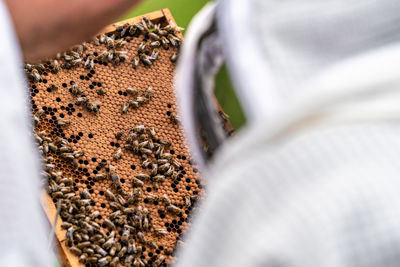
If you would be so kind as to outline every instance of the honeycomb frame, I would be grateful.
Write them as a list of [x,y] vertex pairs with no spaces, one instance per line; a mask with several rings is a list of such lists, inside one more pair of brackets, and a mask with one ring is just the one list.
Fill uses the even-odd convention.
[[[115,163],[118,175],[126,180],[146,170],[140,167],[137,156],[124,152],[122,159],[117,162],[112,161],[113,154],[122,143],[115,139],[115,134],[122,129],[126,133],[136,125],[155,126],[157,134],[157,138],[169,140],[172,144],[170,151],[183,167],[184,175],[178,182],[169,180],[160,184],[160,189],[154,193],[154,189],[148,183],[144,189],[158,195],[167,194],[173,203],[180,207],[185,207],[184,196],[188,193],[198,195],[202,195],[202,186],[198,171],[190,158],[183,136],[178,124],[172,122],[170,118],[171,113],[176,114],[176,108],[173,84],[174,64],[169,61],[174,49],[160,51],[159,59],[150,67],[140,66],[134,71],[130,62],[123,62],[118,66],[109,68],[100,64],[93,69],[94,73],[81,67],[66,71],[56,75],[50,74],[45,77],[46,82],[41,82],[31,86],[31,101],[33,114],[40,108],[47,107],[45,116],[48,121],[58,121],[62,119],[71,119],[71,126],[61,127],[63,134],[71,140],[71,145],[76,149],[84,148],[85,152],[79,163],[79,174],[74,170],[66,168],[65,172],[74,179],[76,191],[89,190],[95,199],[95,205],[103,217],[107,217],[111,213],[104,196],[104,191],[112,186],[110,181],[94,181],[94,173],[101,159],[106,160],[108,164]],[[156,237],[158,249],[148,249],[143,253],[145,257],[150,259],[156,255],[163,255],[163,251],[174,250],[181,235],[190,224],[189,217],[191,208],[185,209],[181,217],[173,216],[167,213],[163,218],[157,215],[162,204],[142,203],[153,215],[153,228],[168,228],[168,235],[164,237]],[[127,114],[121,114],[120,109],[124,99],[130,98],[125,92],[126,87],[138,88],[141,95],[149,85],[153,87],[154,92],[150,101],[136,110],[129,109]],[[98,115],[91,114],[81,107],[74,105],[74,99],[67,90],[72,84],[76,82],[92,97],[99,101],[101,108]],[[168,8],[157,11],[116,23],[104,28],[100,33],[108,33],[113,32],[121,25],[125,23],[134,24],[140,22],[144,16],[154,23],[162,23],[177,26]],[[59,255],[62,266],[86,266],[78,261],[78,257],[71,253],[66,243],[66,231],[61,227],[62,221],[59,217],[55,229],[55,235],[59,250]],[[44,191],[42,204],[51,225],[54,221],[56,216],[56,202],[48,193]],[[112,112],[125,119],[112,121],[102,115]],[[96,96],[94,89],[102,86],[107,92],[106,96]],[[141,37],[131,39],[128,45],[131,48],[137,48]],[[166,255],[164,266],[174,261],[174,256]],[[53,92],[47,87],[51,84],[57,84],[58,90]],[[89,52],[95,51],[97,47],[90,45]],[[160,109],[155,112],[151,107],[155,106]],[[53,124],[49,123],[53,128],[52,132],[57,132]],[[138,84],[131,82],[132,75]],[[104,76],[95,78],[100,72]],[[95,220],[101,223],[104,218]],[[59,166],[62,160],[57,158]],[[103,100],[110,97],[109,102]],[[127,191],[132,188],[126,186]],[[78,123],[80,119],[85,121]]]

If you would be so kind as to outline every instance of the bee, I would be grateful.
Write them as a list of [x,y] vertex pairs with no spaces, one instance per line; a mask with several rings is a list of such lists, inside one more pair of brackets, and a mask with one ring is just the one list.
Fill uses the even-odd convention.
[[99,43],[104,44],[106,40],[106,35],[105,34],[101,34],[98,39],[99,41]]
[[125,46],[127,42],[125,40],[121,39],[120,39],[118,40],[117,40],[114,42],[115,48],[121,48]]
[[38,82],[42,80],[41,76],[38,71],[37,69],[33,69],[30,74],[30,78],[35,82]]
[[140,257],[135,257],[134,260],[134,267],[144,267],[146,266],[143,262]]
[[167,171],[169,169],[170,165],[170,163],[166,163],[160,166],[159,167],[158,169],[163,172]]
[[51,84],[49,88],[51,92],[52,90],[52,92],[58,90],[59,87],[57,85],[53,84]]
[[119,203],[123,206],[127,205],[126,204],[126,200],[122,197],[124,196],[118,195],[117,194],[117,199]]
[[[116,167],[110,164],[108,166],[108,170],[107,171],[111,174],[115,174],[116,168]],[[106,163],[106,161],[103,162]]]
[[95,211],[91,213],[89,217],[92,221],[93,220],[97,218],[100,214],[100,212],[99,211]]
[[144,25],[149,29],[150,29],[154,28],[154,24],[149,20],[148,19],[147,17],[143,17],[142,20],[142,24]]
[[158,228],[156,229],[154,229],[154,233],[157,235],[163,236],[164,235],[168,234],[168,231],[166,229]]
[[134,187],[143,187],[144,183],[140,180],[134,177],[132,179],[132,183]]
[[164,262],[165,258],[164,256],[160,255],[159,254],[153,264],[153,267],[157,267],[159,266]]
[[124,102],[122,105],[122,113],[125,113],[123,114],[127,113],[127,111],[129,107],[129,102]]
[[71,89],[71,93],[76,96],[82,94],[83,92],[83,91],[79,89],[79,85],[76,83],[72,85]]
[[192,204],[191,203],[191,199],[189,194],[185,194],[184,199],[185,205],[188,209]]
[[82,150],[77,150],[73,152],[73,154],[75,158],[80,157],[84,155],[84,151]]
[[116,161],[119,161],[117,160],[121,159],[122,155],[122,149],[120,148],[118,148],[114,155],[113,159]]
[[145,129],[146,129],[144,125],[140,125],[133,128],[133,130],[134,132],[139,133],[144,133]]
[[49,148],[48,143],[47,141],[44,141],[42,146],[42,150],[45,155],[49,152]]
[[128,196],[127,203],[131,205],[132,205],[141,200],[140,196],[142,193],[142,191],[138,188],[134,188],[134,191],[129,193]]
[[123,256],[125,255],[127,251],[127,247],[125,246],[123,247],[122,247],[117,255],[119,258],[125,257]]
[[130,107],[134,108],[134,109],[139,107],[139,103],[137,101],[129,100],[128,102]]
[[120,140],[122,137],[124,133],[124,131],[120,130],[122,131],[120,131],[115,134],[115,138],[118,140]]
[[107,257],[104,257],[98,260],[98,261],[100,267],[107,266],[111,261],[111,257],[109,256],[105,256]]
[[152,91],[152,87],[151,86],[147,88],[145,92],[145,98],[150,99],[151,97]]
[[77,105],[85,104],[88,103],[89,100],[85,97],[78,97],[75,103]]
[[176,215],[180,214],[182,211],[181,209],[172,204],[169,204],[167,207],[167,211],[172,213]]
[[111,50],[108,50],[106,59],[111,62],[113,60],[115,52],[112,48]]
[[150,178],[150,176],[146,174],[139,174],[135,176],[137,178],[141,180],[148,181]]
[[161,36],[167,36],[168,35],[168,31],[164,30],[165,29],[160,29],[159,31],[158,29],[158,34]]
[[177,168],[178,170],[181,166],[181,165],[176,159],[171,159],[171,164]]
[[147,200],[152,202],[157,201],[159,201],[159,197],[151,194],[148,194],[146,197]]
[[[115,226],[113,222],[112,222],[107,218],[105,218],[103,222],[107,228],[111,229],[109,230],[114,230],[115,228]],[[110,238],[108,242],[112,242],[114,241],[113,237],[112,239]],[[110,244],[110,248],[112,245],[114,244]],[[107,248],[103,246],[105,249],[109,249]]]
[[48,145],[49,149],[53,152],[57,152],[58,149],[56,145],[50,142],[49,144],[48,142]]
[[168,170],[165,172],[165,176],[171,176],[175,170],[175,167],[174,166],[170,166]]
[[139,66],[140,58],[139,56],[135,56],[133,59],[133,68],[135,69]]
[[138,90],[131,88],[127,88],[126,91],[128,94],[135,96],[138,94]]
[[156,33],[152,32],[151,31],[148,35],[150,38],[151,39],[155,41],[158,41],[160,38]]
[[44,113],[45,111],[43,109],[39,109],[34,115],[34,117],[38,118],[39,120],[40,118]]
[[138,51],[144,51],[146,48],[146,41],[142,41],[139,45],[138,47]]
[[146,28],[145,27],[142,23],[138,23],[134,25],[139,31],[144,32],[145,32]]
[[114,48],[115,45],[114,40],[113,38],[106,36],[105,39],[106,44],[107,48]]
[[123,229],[123,232],[121,238],[121,242],[126,244],[127,242],[128,244],[128,240],[130,235],[130,229],[131,227],[127,225],[125,225]]
[[154,41],[150,43],[150,47],[153,48],[157,48],[161,46],[161,45],[160,41]]
[[[159,143],[165,146],[171,146],[171,142],[164,140],[163,141],[162,139],[158,141]],[[165,154],[167,154],[166,152]]]
[[152,150],[145,148],[141,148],[139,149],[140,153],[148,155],[151,155],[152,154]]
[[97,173],[95,177],[96,181],[104,180],[107,176],[108,175],[101,173]]
[[91,112],[97,113],[99,109],[99,106],[91,102],[87,102],[86,105],[87,110]]
[[141,61],[142,61],[145,66],[149,66],[152,65],[152,62],[150,57],[145,54],[141,54],[139,57]]
[[73,159],[72,162],[74,168],[77,169],[78,167],[78,161],[75,159]]
[[88,56],[85,62],[85,68],[89,69],[94,68],[94,60],[93,56]]
[[98,257],[92,256],[88,257],[87,256],[86,263],[92,265],[96,263],[97,263],[98,259]]
[[[119,256],[118,258],[117,256],[113,258],[110,264],[110,267],[116,267],[120,266],[119,263],[120,261]],[[110,254],[111,256],[111,253]]]
[[96,92],[97,94],[102,96],[103,94],[104,96],[107,92],[102,88],[100,88],[96,90]]
[[76,59],[73,59],[71,62],[72,66],[78,66],[82,63],[82,59],[80,58]]
[[170,60],[173,64],[174,63],[177,61],[178,57],[178,56],[177,52],[174,52],[170,58]]
[[182,41],[180,38],[172,34],[170,34],[169,33],[168,38],[170,41],[170,43],[172,39],[173,40],[179,45]]
[[179,124],[179,120],[178,116],[174,113],[171,113],[170,115],[170,119],[172,123],[177,124]]
[[171,205],[171,202],[169,198],[166,194],[163,194],[161,198],[162,201],[167,205]]
[[51,70],[51,72],[54,74],[58,73],[60,68],[60,65],[57,59],[56,58],[50,66]]
[[95,248],[96,252],[100,254],[100,255],[104,257],[108,254],[107,251],[106,251],[102,248],[100,246],[96,245]]
[[116,202],[114,201],[118,201],[117,200],[115,196],[112,192],[107,189],[105,192],[105,195],[108,200]]
[[173,251],[170,249],[164,249],[164,254],[168,256],[172,255]]
[[153,176],[157,175],[158,171],[158,164],[154,163],[153,162],[152,167],[151,176]]
[[92,198],[89,192],[85,190],[84,189],[81,193],[81,197],[84,199],[90,199],[91,201]]
[[127,243],[128,243],[127,252],[130,254],[135,254],[137,253],[136,244],[134,239],[129,239]]
[[102,160],[98,165],[99,168],[102,168],[106,166],[107,162],[104,160]]
[[82,254],[82,250],[74,246],[73,246],[68,249],[74,254],[78,256],[80,256]]
[[80,255],[79,258],[79,262],[83,264],[85,264],[87,260],[88,256],[88,254],[86,253],[84,253]]
[[165,176],[163,175],[157,175],[152,177],[152,181],[157,183],[161,183],[165,181]]
[[139,96],[136,98],[136,102],[138,102],[138,104],[143,104],[147,102],[149,100],[143,97]]
[[66,159],[72,160],[75,159],[74,155],[71,153],[62,153],[61,156],[62,157]]
[[148,168],[148,165],[149,167],[152,162],[151,159],[147,159],[142,162],[142,167],[144,168]]
[[159,50],[158,48],[154,48],[150,56],[150,59],[154,61],[158,58],[159,54]]

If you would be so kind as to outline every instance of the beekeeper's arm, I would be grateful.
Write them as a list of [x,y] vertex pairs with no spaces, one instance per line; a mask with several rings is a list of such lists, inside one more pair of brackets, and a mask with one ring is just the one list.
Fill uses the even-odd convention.
[[24,58],[28,60],[38,60],[64,50],[70,46],[86,40],[96,33],[102,27],[114,21],[125,12],[133,5],[141,0],[87,0],[83,1],[79,0],[60,1],[44,0],[5,0],[7,5],[23,52]]

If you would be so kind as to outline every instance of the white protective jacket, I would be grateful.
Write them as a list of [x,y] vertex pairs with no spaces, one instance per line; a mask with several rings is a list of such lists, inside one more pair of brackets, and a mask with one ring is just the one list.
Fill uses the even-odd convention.
[[205,173],[207,186],[206,196],[178,254],[177,267],[271,266],[294,267],[318,266],[323,267],[382,267],[400,266],[400,55],[399,2],[394,0],[372,1],[357,1],[331,0],[323,1],[221,0],[218,5],[209,5],[195,18],[188,30],[177,74],[177,84],[181,105],[182,119],[192,146],[196,152],[196,142],[193,136],[194,121],[191,111],[195,102],[191,97],[191,63],[197,36],[209,26],[211,18],[217,17],[219,41],[236,89],[248,119],[248,125],[235,136],[222,144]]

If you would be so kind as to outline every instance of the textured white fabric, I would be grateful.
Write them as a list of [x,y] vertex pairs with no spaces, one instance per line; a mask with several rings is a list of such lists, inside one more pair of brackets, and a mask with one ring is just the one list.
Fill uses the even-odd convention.
[[0,1],[0,30],[2,37],[0,48],[0,147],[0,266],[8,267],[17,266],[38,266],[42,267],[51,266],[52,259],[46,245],[48,235],[45,227],[44,214],[40,207],[40,192],[38,155],[34,147],[30,124],[28,96],[27,87],[22,73],[23,65],[19,48],[4,1]]
[[[224,144],[207,173],[207,194],[179,253],[177,267],[226,266],[306,267],[310,266],[333,267],[392,267],[400,265],[400,74],[400,44],[396,42],[398,14],[395,1],[367,1],[345,2],[340,0],[316,1],[247,1],[248,7],[232,12],[224,8],[245,1],[223,0],[219,14],[231,15],[253,10],[255,15],[246,17],[255,27],[261,46],[253,47],[261,60],[250,63],[257,66],[270,65],[272,72],[262,77],[253,77],[245,70],[239,78],[237,70],[244,69],[244,62],[229,52],[230,47],[241,41],[235,38],[226,48],[228,62],[239,95],[251,94],[253,107],[249,108],[255,111],[267,96],[277,97],[278,108],[265,115],[263,107],[254,120],[234,138]],[[260,83],[248,83],[266,90],[260,95],[254,94],[254,90],[241,87],[245,81],[253,78]],[[265,89],[263,80],[276,87]],[[227,31],[222,22],[220,31]],[[247,50],[236,50],[237,54]]]
[[238,94],[247,118],[247,122],[256,123],[260,120],[272,118],[286,107],[286,101],[300,90],[307,83],[322,71],[348,57],[364,53],[377,47],[396,43],[400,38],[400,17],[398,13],[400,2],[395,0],[367,0],[363,1],[329,0],[325,1],[313,0],[302,0],[298,1],[288,0],[277,1],[267,0],[219,0],[218,15],[222,38],[226,48],[226,60]]

